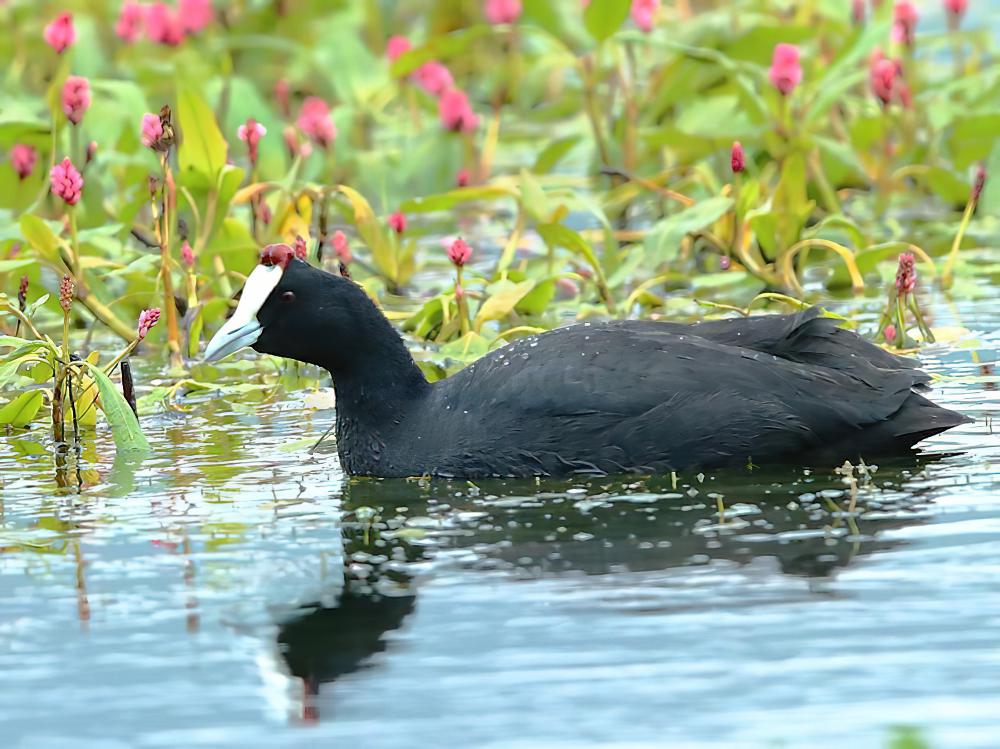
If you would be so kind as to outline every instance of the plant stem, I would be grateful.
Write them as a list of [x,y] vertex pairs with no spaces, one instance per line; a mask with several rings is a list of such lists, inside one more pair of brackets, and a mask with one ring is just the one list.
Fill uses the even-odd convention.
[[953,285],[953,277],[954,267],[959,251],[961,243],[975,211],[976,206],[976,202],[974,198],[970,197],[965,208],[958,230],[955,236],[948,256],[944,267],[941,274],[941,287],[947,289]]
[[71,258],[73,275],[78,284],[82,281],[80,254],[78,239],[76,212],[75,207],[68,207],[71,241],[71,250],[72,254]]
[[167,153],[161,154],[161,203],[162,209],[160,235],[161,265],[161,278],[163,286],[163,311],[166,317],[168,337],[168,345],[171,352],[171,360],[174,365],[180,365],[180,337],[171,270],[170,240],[171,212],[173,200],[172,190],[173,180],[167,160]]

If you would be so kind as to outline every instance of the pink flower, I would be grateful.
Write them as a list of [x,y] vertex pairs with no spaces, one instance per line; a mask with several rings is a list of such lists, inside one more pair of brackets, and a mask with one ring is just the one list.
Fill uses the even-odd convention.
[[50,172],[51,192],[62,199],[70,206],[75,205],[80,199],[84,182],[80,173],[73,165],[68,157],[61,162],[52,167]]
[[141,131],[141,141],[144,146],[154,148],[161,139],[163,135],[163,130],[161,120],[158,114],[150,113],[145,113],[142,118]]
[[415,71],[413,77],[416,84],[432,96],[439,97],[454,86],[454,81],[449,69],[441,63],[436,61],[429,61]]
[[72,14],[68,12],[63,12],[45,27],[43,35],[46,42],[59,54],[63,52],[75,42],[76,36]]
[[80,123],[84,114],[90,106],[91,102],[89,83],[85,77],[77,76],[69,76],[65,81],[62,91],[62,110],[72,124],[76,125]]
[[147,7],[145,14],[146,32],[149,40],[168,46],[179,46],[184,40],[184,27],[175,9],[163,2],[157,2]]
[[192,268],[195,264],[195,260],[196,260],[194,252],[188,241],[184,240],[181,247],[181,257],[183,264],[189,268]]
[[214,21],[214,9],[212,0],[178,0],[178,15],[182,29],[186,32],[195,34],[203,30]]
[[485,15],[490,24],[494,25],[503,24],[510,24],[516,22],[522,13],[523,9],[521,0],[486,0],[484,10]]
[[479,118],[472,110],[466,94],[458,89],[450,89],[443,94],[439,100],[439,117],[444,128],[454,132],[475,130],[479,122]]
[[156,325],[160,318],[161,312],[159,308],[151,308],[142,311],[138,319],[138,324],[137,328],[138,340],[143,340],[148,334],[151,328]]
[[458,267],[464,266],[471,259],[472,250],[470,246],[460,237],[451,244],[448,250],[448,254],[449,258],[454,265]]
[[745,153],[740,141],[734,141],[731,148],[731,168],[733,173],[740,173],[744,171],[745,167]]
[[946,12],[956,20],[960,19],[964,14],[967,9],[968,4],[968,0],[944,0],[943,4]]
[[33,171],[37,158],[37,152],[35,148],[29,145],[19,143],[14,145],[10,151],[10,159],[12,167],[22,181],[27,178]]
[[900,296],[911,293],[914,291],[916,283],[915,259],[913,254],[904,252],[899,257],[897,272],[895,283],[896,289]]
[[462,168],[464,169],[460,169],[456,176],[456,185],[459,187],[464,187],[468,186],[471,180],[471,176],[468,169]]
[[300,235],[296,235],[293,246],[293,249],[295,257],[302,260],[306,260],[308,253],[307,240]]
[[788,96],[801,81],[803,76],[800,60],[800,52],[796,46],[782,42],[774,47],[772,62],[769,72],[769,79],[782,95]]
[[312,138],[321,147],[326,148],[333,143],[337,135],[336,127],[330,115],[330,107],[325,101],[318,97],[310,96],[303,102],[297,122],[298,127],[308,136]]
[[307,141],[303,141],[300,145],[298,133],[293,126],[287,126],[283,132],[283,136],[290,158],[294,159],[298,157],[307,158],[312,152],[312,145]]
[[59,302],[65,314],[68,314],[71,308],[76,289],[76,286],[72,277],[68,275],[64,275],[60,283],[59,290]]
[[389,227],[398,234],[402,234],[405,232],[407,225],[407,220],[405,216],[402,212],[395,212],[389,216],[388,221]]
[[852,9],[852,20],[855,25],[861,25],[865,19],[865,4],[864,0],[853,0]]
[[389,38],[386,45],[386,54],[391,63],[393,62],[412,48],[410,41],[406,37],[397,35]]
[[870,84],[872,92],[881,102],[884,108],[889,105],[893,96],[899,68],[896,62],[886,58],[875,59],[870,69]]
[[893,342],[896,338],[897,333],[895,325],[891,324],[887,324],[883,330],[883,334],[887,342]]
[[919,15],[915,6],[907,0],[897,0],[893,10],[893,29],[892,34],[893,40],[906,46],[912,46],[915,38],[915,30]]
[[237,135],[240,140],[247,144],[249,160],[252,165],[256,165],[258,161],[258,149],[260,140],[267,132],[265,127],[251,118],[237,128]]
[[138,40],[144,24],[145,10],[144,6],[131,0],[126,0],[122,6],[115,27],[115,34],[126,43],[131,44]]
[[631,17],[636,26],[644,32],[649,33],[653,27],[656,14],[660,6],[660,0],[633,0],[631,7]]
[[338,230],[332,235],[331,243],[340,261],[345,264],[350,264],[352,256],[347,238],[343,231]]

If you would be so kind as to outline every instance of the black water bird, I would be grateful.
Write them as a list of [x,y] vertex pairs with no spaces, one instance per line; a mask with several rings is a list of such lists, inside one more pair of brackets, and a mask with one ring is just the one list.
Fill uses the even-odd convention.
[[912,361],[888,353],[814,309],[797,313],[684,324],[635,320],[577,324],[519,340],[490,353],[458,373],[436,383],[427,382],[396,331],[359,285],[299,261],[287,245],[270,245],[246,283],[237,309],[208,345],[205,358],[213,361],[244,347],[321,366],[332,374],[336,397],[336,442],[341,461],[348,474],[387,477],[432,475],[448,477],[549,476],[573,474],[656,473],[732,465],[827,462],[904,452],[923,439],[970,420],[921,396],[931,378]]

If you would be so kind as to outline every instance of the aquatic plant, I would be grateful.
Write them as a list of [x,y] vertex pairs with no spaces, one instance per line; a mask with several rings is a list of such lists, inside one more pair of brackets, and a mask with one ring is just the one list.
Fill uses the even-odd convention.
[[[279,241],[333,272],[352,276],[406,331],[429,377],[440,376],[508,341],[587,316],[691,315],[698,309],[755,311],[849,292],[878,294],[900,252],[912,253],[924,279],[933,280],[941,257],[941,284],[953,293],[977,293],[969,279],[1000,197],[984,176],[1000,162],[992,92],[996,74],[990,37],[969,27],[965,3],[945,3],[950,31],[937,35],[907,2],[794,7],[762,0],[751,7],[695,10],[689,4],[634,1],[333,4],[309,11],[284,3],[220,7],[204,0],[171,3],[101,2],[69,12],[35,4],[5,4],[0,13],[13,32],[0,41],[10,65],[0,132],[0,285],[11,295],[26,275],[31,289],[50,292],[41,304],[10,299],[0,324],[22,342],[2,352],[6,404],[37,386],[9,354],[34,338],[21,315],[40,331],[91,327],[95,348],[139,340],[132,320],[145,308],[159,308],[164,324],[150,331],[143,350],[166,361],[172,393],[194,382],[200,345],[229,308],[261,245]],[[460,264],[439,250],[460,234],[477,250]],[[76,289],[68,314],[58,305],[57,286],[68,275]],[[894,311],[889,324],[899,330],[893,346],[914,344]],[[916,294],[901,295],[893,282],[890,288],[912,321]],[[973,164],[984,169],[968,186]],[[99,46],[91,30],[106,28]]]

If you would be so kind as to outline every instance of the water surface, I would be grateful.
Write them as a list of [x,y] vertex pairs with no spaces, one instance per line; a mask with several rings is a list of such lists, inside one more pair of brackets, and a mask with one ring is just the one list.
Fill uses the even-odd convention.
[[333,418],[322,398],[301,389],[261,402],[203,396],[181,400],[188,411],[166,411],[143,419],[155,456],[138,463],[117,459],[104,431],[85,439],[79,475],[72,460],[60,470],[41,431],[0,435],[0,728],[6,746],[558,746],[886,746],[897,726],[915,726],[932,746],[991,747],[1000,728],[1000,653],[996,646],[1000,607],[1000,444],[988,421],[1000,410],[995,371],[998,316],[989,302],[938,303],[932,309],[935,324],[967,328],[957,340],[922,353],[927,367],[941,376],[934,397],[977,420],[926,443],[920,456],[885,463],[854,481],[826,466],[636,479],[531,482],[347,481],[330,442],[310,456],[308,445]]

